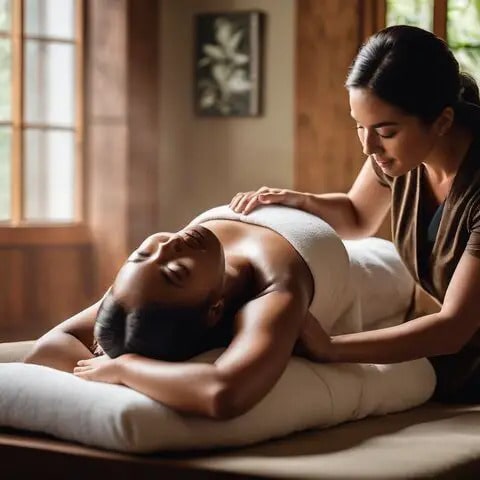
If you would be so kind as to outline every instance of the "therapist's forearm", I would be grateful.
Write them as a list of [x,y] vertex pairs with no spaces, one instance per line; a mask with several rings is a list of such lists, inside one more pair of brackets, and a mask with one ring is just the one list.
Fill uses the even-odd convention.
[[369,234],[359,224],[355,209],[348,195],[344,193],[338,193],[318,194],[304,193],[302,199],[301,208],[306,211],[321,218],[334,228],[338,235],[345,239],[363,238]]
[[432,314],[412,320],[397,326],[372,331],[334,336],[331,340],[331,348],[328,360],[334,362],[349,363],[394,363],[412,360],[424,357],[430,357],[455,353],[462,346],[463,340],[458,338],[452,328],[452,322],[444,318],[439,314]]

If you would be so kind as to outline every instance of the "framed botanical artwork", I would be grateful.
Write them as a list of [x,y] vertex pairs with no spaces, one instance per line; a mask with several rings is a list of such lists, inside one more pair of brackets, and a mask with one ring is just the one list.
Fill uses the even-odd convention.
[[265,14],[259,11],[234,11],[236,12],[198,14],[195,18],[196,27],[195,46],[195,90],[194,94],[195,110],[198,115],[230,117],[247,116],[259,116],[262,112],[262,68],[263,34],[265,19]]

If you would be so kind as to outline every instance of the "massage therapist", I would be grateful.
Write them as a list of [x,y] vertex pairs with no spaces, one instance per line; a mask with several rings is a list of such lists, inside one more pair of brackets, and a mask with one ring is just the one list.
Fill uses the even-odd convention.
[[429,356],[437,374],[436,400],[451,402],[480,402],[480,343],[476,337],[480,324],[480,103],[478,86],[472,78],[459,72],[458,63],[444,41],[427,31],[412,26],[393,26],[385,29],[372,36],[361,49],[353,63],[346,82],[351,112],[364,153],[368,158],[349,192],[319,195],[265,187],[254,192],[238,193],[229,206],[235,211],[247,214],[260,205],[277,203],[302,209],[323,218],[345,239],[359,238],[375,234],[390,208],[392,216],[392,234],[395,245],[415,280],[442,305],[438,313],[420,317],[400,325],[374,331],[328,337],[315,322],[309,323],[301,337],[310,356],[313,360],[331,362],[394,363]]

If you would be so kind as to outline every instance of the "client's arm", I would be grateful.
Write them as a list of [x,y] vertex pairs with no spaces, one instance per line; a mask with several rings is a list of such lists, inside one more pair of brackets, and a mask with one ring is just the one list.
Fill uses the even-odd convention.
[[100,301],[61,323],[45,334],[36,342],[31,353],[25,358],[24,362],[38,364],[47,366],[72,373],[75,366],[80,359],[90,358],[94,357],[90,349],[93,343],[93,329],[97,312],[101,301]]
[[283,372],[289,360],[309,302],[304,292],[300,291],[273,291],[248,302],[236,316],[237,332],[232,342],[227,349],[214,364],[190,363],[171,363],[155,360],[132,354],[127,354],[112,360],[102,361],[98,359],[82,361],[75,371],[77,375],[87,379],[124,384],[176,410],[215,418],[224,419],[240,415],[250,409],[268,393]]

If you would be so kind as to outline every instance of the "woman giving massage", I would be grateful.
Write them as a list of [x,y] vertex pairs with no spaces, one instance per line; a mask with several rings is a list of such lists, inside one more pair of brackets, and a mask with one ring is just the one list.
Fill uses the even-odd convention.
[[[126,385],[178,411],[216,418],[228,418],[241,414],[249,409],[268,393],[284,370],[295,348],[300,349],[306,325],[318,318],[328,331],[341,322],[343,331],[356,331],[351,321],[354,299],[350,282],[350,264],[344,245],[332,229],[319,218],[302,211],[280,206],[260,208],[246,219],[224,206],[203,213],[178,233],[157,233],[147,238],[120,269],[113,284],[102,300],[57,326],[40,338],[26,362],[41,364],[70,372],[84,379]],[[228,347],[212,365],[188,360],[197,354],[216,347]],[[95,355],[94,341],[101,351]]]
[[349,193],[316,195],[264,187],[255,192],[239,193],[230,204],[235,212],[249,214],[257,205],[278,203],[299,208],[325,219],[343,238],[359,238],[374,234],[390,209],[392,216],[392,235],[398,251],[415,280],[441,304],[441,311],[393,327],[372,332],[326,337],[321,329],[308,333],[315,339],[310,355],[320,361],[389,363],[429,357],[437,373],[436,399],[453,402],[480,402],[480,213],[480,101],[478,87],[473,79],[459,72],[459,66],[445,42],[431,33],[416,27],[394,26],[378,32],[361,49],[350,70],[346,84],[349,95],[351,112],[364,153],[368,158]]

